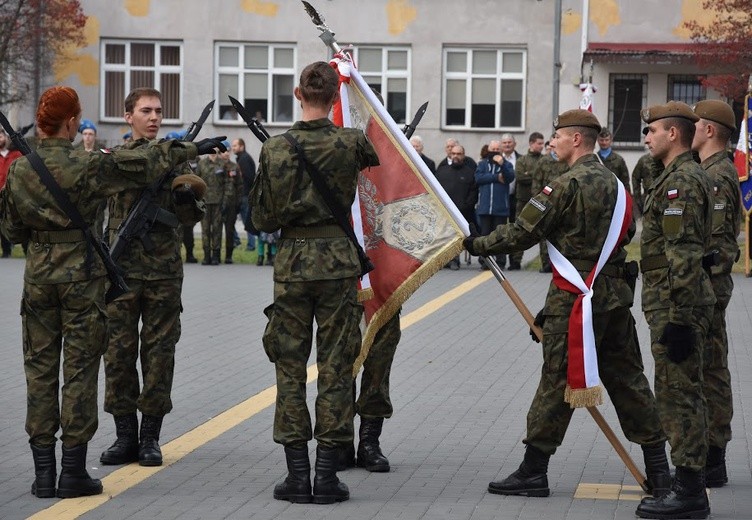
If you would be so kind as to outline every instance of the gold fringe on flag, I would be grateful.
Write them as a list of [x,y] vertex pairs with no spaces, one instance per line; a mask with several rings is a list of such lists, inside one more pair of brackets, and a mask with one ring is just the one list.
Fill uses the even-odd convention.
[[571,408],[594,407],[603,404],[603,390],[601,385],[593,387],[581,389],[573,389],[568,385],[566,386],[564,397],[564,401],[570,404]]
[[370,299],[374,297],[374,292],[372,288],[371,287],[364,289],[358,289],[357,300],[360,304],[361,303]]

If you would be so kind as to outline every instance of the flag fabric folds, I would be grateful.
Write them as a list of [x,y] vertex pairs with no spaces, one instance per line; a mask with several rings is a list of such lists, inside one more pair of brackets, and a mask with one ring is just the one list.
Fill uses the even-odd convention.
[[734,162],[738,173],[742,198],[742,203],[747,213],[752,212],[752,180],[750,177],[750,170],[752,166],[752,159],[750,156],[750,141],[749,124],[752,117],[752,98],[748,95],[745,99],[745,113],[741,123],[740,134],[736,149],[734,153]]
[[593,112],[593,98],[596,91],[597,93],[597,88],[590,82],[582,83],[578,86],[583,93],[580,103],[579,108],[588,111]]
[[399,309],[404,302],[428,279],[462,251],[462,239],[469,234],[468,224],[358,71],[348,53],[338,53],[330,62],[340,76],[340,100],[334,108],[333,120],[336,124],[363,129],[379,156],[380,165],[362,171],[359,177],[358,193],[353,209],[353,226],[360,229],[364,248],[376,268],[361,280],[361,289],[371,297],[363,300],[365,324],[361,353],[355,363],[355,371],[359,370],[367,355],[376,333]]

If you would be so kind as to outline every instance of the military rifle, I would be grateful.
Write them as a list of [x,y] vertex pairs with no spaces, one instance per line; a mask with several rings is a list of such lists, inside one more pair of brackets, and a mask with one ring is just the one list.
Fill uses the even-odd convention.
[[104,265],[110,284],[105,296],[105,302],[108,303],[129,291],[128,287],[123,277],[121,269],[116,265],[111,256],[107,245],[103,240],[93,234],[90,226],[84,222],[78,211],[51,175],[39,156],[33,153],[21,132],[15,131],[3,113],[0,111],[0,123],[6,131],[17,150],[27,157],[31,165],[37,172],[45,185],[53,196],[63,212],[67,215],[73,224],[80,228],[87,242],[99,255]]
[[[112,243],[110,254],[114,261],[118,260],[132,241],[136,239],[140,240],[148,253],[154,251],[155,246],[148,234],[157,222],[172,228],[177,228],[180,224],[176,216],[172,213],[160,207],[159,202],[159,192],[166,181],[171,178],[177,176],[177,172],[171,170],[158,178],[145,189],[117,230],[115,238]],[[198,134],[213,108],[215,100],[211,100],[203,110],[199,119],[191,124],[186,135],[183,140],[192,142]]]

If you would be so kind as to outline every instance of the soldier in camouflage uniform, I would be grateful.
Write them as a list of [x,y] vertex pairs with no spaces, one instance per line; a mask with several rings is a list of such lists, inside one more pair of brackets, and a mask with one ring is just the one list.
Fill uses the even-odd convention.
[[228,197],[228,192],[234,188],[229,177],[228,161],[223,160],[219,154],[210,154],[199,161],[196,173],[207,185],[207,191],[204,198],[206,206],[205,214],[201,221],[202,239],[204,254],[202,265],[218,265],[220,261],[220,255],[224,217],[223,214],[226,210],[225,203]]
[[[521,208],[528,202],[534,193],[532,189],[534,171],[538,162],[541,158],[544,145],[544,138],[542,134],[538,132],[532,132],[529,137],[529,148],[527,154],[518,156],[514,167],[515,171],[516,189],[516,207]],[[523,252],[516,252],[510,255],[510,269],[512,265],[517,266],[521,264]]]
[[[533,180],[532,185],[532,194],[538,194],[546,186],[550,184],[554,179],[567,172],[569,168],[568,163],[558,160],[554,152],[550,151],[543,155],[536,165],[532,175]],[[541,267],[538,272],[551,274],[552,270],[545,240],[541,240],[539,244],[539,252],[541,260]]]
[[[87,444],[98,427],[97,382],[101,355],[106,344],[105,269],[99,256],[92,253],[82,232],[71,226],[71,220],[43,184],[27,159],[19,158],[11,166],[6,187],[0,194],[0,214],[2,231],[14,242],[29,240],[21,308],[24,364],[27,381],[27,410],[26,427],[34,459],[36,478],[31,492],[39,497],[54,497],[56,470],[55,452],[56,432],[62,427],[63,458],[57,496],[64,498],[102,493],[101,481],[91,479],[86,470]],[[171,142],[153,143],[138,150],[74,152],[71,144],[82,114],[76,91],[67,87],[54,87],[42,94],[36,118],[42,137],[38,143],[38,153],[52,175],[86,222],[93,222],[101,201],[120,191],[144,187],[169,168],[196,155],[195,145]],[[59,385],[61,353],[64,379],[61,405]]]
[[628,191],[630,191],[630,180],[629,171],[625,161],[622,156],[615,152],[611,149],[613,138],[611,132],[607,128],[603,128],[599,134],[598,139],[598,143],[599,149],[597,153],[604,165],[618,177]]
[[[361,270],[356,248],[341,229],[307,174],[299,175],[300,158],[285,136],[275,136],[266,141],[261,150],[258,173],[250,195],[253,226],[266,233],[282,228],[274,271],[274,303],[264,310],[269,319],[263,338],[264,349],[276,368],[277,392],[273,437],[275,442],[284,445],[289,473],[286,479],[275,487],[274,498],[296,502],[330,503],[349,499],[349,490],[336,476],[340,449],[353,440],[352,368],[361,343],[359,325],[363,308],[357,301],[357,280]],[[294,124],[289,133],[300,145],[308,161],[320,171],[341,207],[349,209],[354,201],[358,173],[364,168],[378,164],[378,157],[362,131],[336,127],[327,117],[338,95],[338,76],[326,62],[317,62],[306,66],[293,93],[302,105],[302,119]],[[318,395],[316,399],[316,425],[313,433],[305,396],[306,364],[311,348],[314,318],[317,324]],[[316,470],[312,497],[307,443],[315,435],[317,441]]]
[[[467,238],[464,243],[470,254],[486,255],[528,249],[545,237],[571,262],[584,278],[589,275],[600,255],[617,203],[618,179],[598,161],[593,152],[600,125],[593,113],[577,109],[560,114],[554,124],[556,131],[551,144],[559,159],[568,163],[570,170],[552,181],[523,208],[514,224],[499,226],[488,236]],[[666,493],[670,479],[665,451],[665,436],[661,428],[655,400],[644,373],[634,321],[630,309],[633,302],[633,287],[627,276],[625,245],[634,233],[635,227],[633,221],[630,231],[617,246],[593,284],[593,323],[599,375],[613,402],[626,437],[643,448],[649,483],[655,494]],[[507,495],[549,496],[547,470],[550,457],[561,443],[574,411],[565,400],[568,358],[567,353],[570,316],[577,295],[560,288],[552,279],[544,308],[535,321],[543,327],[543,366],[539,385],[527,417],[526,453],[520,468],[505,479],[489,484],[489,493]]]
[[735,167],[726,154],[726,145],[736,128],[734,112],[728,104],[718,100],[705,100],[696,104],[693,109],[700,119],[696,124],[693,150],[699,152],[702,167],[710,177],[714,185],[713,227],[710,248],[719,252],[719,262],[710,268],[710,277],[716,300],[706,344],[703,368],[703,387],[708,409],[708,451],[705,468],[706,487],[721,487],[728,481],[725,460],[726,445],[731,439],[731,421],[733,413],[731,384],[728,366],[728,343],[725,314],[734,287],[731,271],[740,254],[737,238],[741,223],[741,203],[738,174]]
[[633,200],[641,216],[642,213],[647,192],[654,179],[663,171],[664,167],[660,161],[656,161],[648,152],[639,158],[632,173],[632,186]]
[[[123,269],[130,291],[108,305],[109,342],[104,355],[106,380],[104,410],[114,416],[117,439],[100,457],[101,464],[114,465],[137,461],[144,466],[162,465],[162,454],[158,443],[163,417],[173,409],[170,396],[173,379],[175,348],[180,336],[181,295],[183,276],[183,267],[180,252],[182,233],[181,224],[195,224],[203,215],[203,202],[192,196],[178,200],[172,193],[172,179],[167,179],[159,189],[157,200],[160,208],[175,215],[175,225],[156,221],[148,234],[151,244],[133,239],[118,260],[118,265]],[[122,147],[126,150],[140,150],[156,137],[162,118],[160,92],[149,88],[138,88],[125,98],[125,118],[132,129],[133,139]],[[116,239],[117,229],[141,196],[140,190],[125,190],[112,197],[109,202],[109,231],[111,243]],[[203,140],[197,147],[202,154],[212,150],[219,140]],[[137,410],[143,414],[139,433]],[[140,358],[142,385],[137,367]]]
[[[230,160],[230,152],[228,151],[221,154],[221,158],[225,165],[225,170],[227,171],[226,188],[222,205],[224,209],[223,221],[225,240],[225,264],[233,264],[232,256],[235,245],[235,239],[236,235],[235,226],[237,220],[237,216],[240,211],[241,200],[243,195],[243,180],[238,165]],[[228,149],[230,149],[230,144],[228,140],[225,144]]]
[[687,104],[672,101],[664,105],[658,105],[643,110],[642,117],[647,124],[645,143],[653,157],[664,164],[665,169],[650,186],[644,208],[640,266],[643,277],[642,305],[650,331],[652,352],[655,360],[655,391],[662,423],[671,447],[671,457],[677,472],[670,493],[657,499],[644,499],[637,509],[637,515],[644,518],[705,518],[710,514],[702,471],[706,465],[707,443],[707,412],[702,380],[704,346],[715,299],[709,276],[703,268],[703,256],[709,249],[712,228],[713,190],[710,178],[693,159],[690,149],[698,118]]

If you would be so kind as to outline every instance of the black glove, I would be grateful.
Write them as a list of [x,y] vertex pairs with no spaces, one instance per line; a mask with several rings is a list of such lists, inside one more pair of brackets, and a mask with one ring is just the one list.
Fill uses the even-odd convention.
[[681,325],[669,322],[665,327],[662,335],[658,341],[667,347],[667,356],[673,363],[680,363],[686,360],[692,353],[695,347],[696,340],[694,331],[692,327],[688,325]]
[[463,240],[463,247],[468,251],[470,255],[475,256],[479,256],[479,254],[476,250],[474,246],[474,240],[479,237],[472,235]]
[[[537,315],[536,315],[533,323],[537,326],[542,329],[547,316],[544,315],[544,309],[541,309]],[[534,342],[539,343],[541,342],[537,335],[531,327],[529,331],[531,337]]]
[[217,153],[215,149],[219,149],[220,152],[224,152],[228,150],[226,148],[222,143],[226,138],[226,136],[220,136],[218,137],[206,138],[194,143],[196,146],[198,151],[197,154],[200,155],[208,154],[212,154]]

